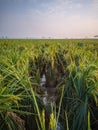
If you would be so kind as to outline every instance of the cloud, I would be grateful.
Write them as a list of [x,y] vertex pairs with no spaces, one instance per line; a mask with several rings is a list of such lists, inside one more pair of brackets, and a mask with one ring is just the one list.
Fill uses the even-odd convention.
[[47,3],[43,3],[41,4],[41,8],[43,8],[47,11],[45,12],[54,13],[59,13],[57,14],[61,13],[65,13],[70,10],[74,9],[78,9],[82,7],[82,3],[77,2],[79,3],[75,2],[74,1],[74,0],[54,0],[48,3],[47,1]]
[[93,9],[98,11],[98,0],[92,0],[91,3],[91,8],[93,8]]
[[[79,10],[81,10],[82,7],[83,9],[83,4],[79,2],[74,2],[77,0],[51,0],[48,2],[43,2],[38,5],[38,8],[30,8],[27,13],[28,16],[31,17],[35,17],[37,19],[41,19],[38,21],[44,20],[42,21],[46,20],[53,21],[55,20],[57,22],[59,21],[66,17],[66,18],[72,14],[74,15],[74,13],[78,14]],[[56,20],[57,18],[57,21]]]
[[[21,13],[25,10],[24,9],[26,6],[23,5],[22,10],[20,13],[17,5],[17,10],[14,14],[14,10],[13,13],[8,13],[5,15],[2,14],[2,22],[0,19],[0,35],[4,34],[4,35],[16,37],[28,37],[32,36],[34,37],[38,36],[39,37],[43,36],[48,37],[79,37],[92,36],[98,33],[97,25],[98,21],[98,19],[96,11],[95,12],[96,17],[92,16],[94,15],[92,12],[92,8],[90,8],[89,2],[86,10],[85,5],[86,4],[88,4],[82,1],[84,0],[41,0],[28,0],[28,3],[31,3],[28,7],[24,13]],[[97,1],[98,4],[97,0],[95,0],[96,2],[93,2],[92,5],[94,5]],[[19,0],[24,2],[27,0]]]

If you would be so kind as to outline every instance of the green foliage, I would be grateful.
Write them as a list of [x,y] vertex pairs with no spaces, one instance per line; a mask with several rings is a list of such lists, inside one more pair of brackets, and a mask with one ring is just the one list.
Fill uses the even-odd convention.
[[[7,40],[1,39],[0,42],[0,130],[15,130],[19,129],[20,130],[26,130],[37,129],[44,130],[49,128],[51,130],[56,130],[57,128],[58,122],[62,122],[60,128],[67,130],[91,130],[98,130],[93,128],[98,127],[97,122],[98,117],[98,60],[98,39],[77,39],[75,40],[71,39],[64,40],[66,39],[60,39],[48,40],[50,39],[43,40],[39,39],[39,40],[34,39],[32,40],[17,40],[13,39]],[[52,105],[52,110],[49,117],[48,127],[46,123],[46,113],[47,111],[41,100],[43,93],[41,90],[41,79],[44,73],[46,76],[46,87],[54,87],[57,89],[58,101],[53,107]]]

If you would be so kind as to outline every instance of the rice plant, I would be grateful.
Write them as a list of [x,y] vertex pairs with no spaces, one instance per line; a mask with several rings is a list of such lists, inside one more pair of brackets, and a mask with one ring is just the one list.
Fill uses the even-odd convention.
[[[40,40],[34,39],[23,40],[13,39],[0,39],[0,129],[3,130],[7,129],[8,130],[18,129],[21,130],[56,130],[97,130],[98,126],[98,39],[53,39],[38,39]],[[42,86],[41,80],[44,74],[45,78],[45,82]],[[46,106],[44,103],[42,97],[45,97],[46,101]],[[43,92],[47,90],[47,93]]]

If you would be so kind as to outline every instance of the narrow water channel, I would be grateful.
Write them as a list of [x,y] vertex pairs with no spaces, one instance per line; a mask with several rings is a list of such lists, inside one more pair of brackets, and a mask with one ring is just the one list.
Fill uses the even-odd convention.
[[[46,82],[46,78],[44,73],[41,79],[41,85],[40,83],[41,87],[42,91],[43,91],[43,95],[41,97],[42,102],[45,108],[47,109],[51,109],[51,105],[53,108],[56,104],[57,96],[57,92],[56,94],[57,91],[55,87],[50,87],[50,88],[45,86]],[[55,130],[61,130],[61,124],[58,120],[57,129]],[[48,111],[47,110],[47,112],[48,112]],[[51,114],[51,113],[50,112],[50,114]]]

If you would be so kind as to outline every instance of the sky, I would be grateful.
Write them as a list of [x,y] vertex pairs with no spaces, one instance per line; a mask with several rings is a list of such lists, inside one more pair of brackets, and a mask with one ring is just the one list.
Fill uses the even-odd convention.
[[89,38],[95,36],[93,35],[98,35],[98,0],[0,0],[0,37],[17,38]]

